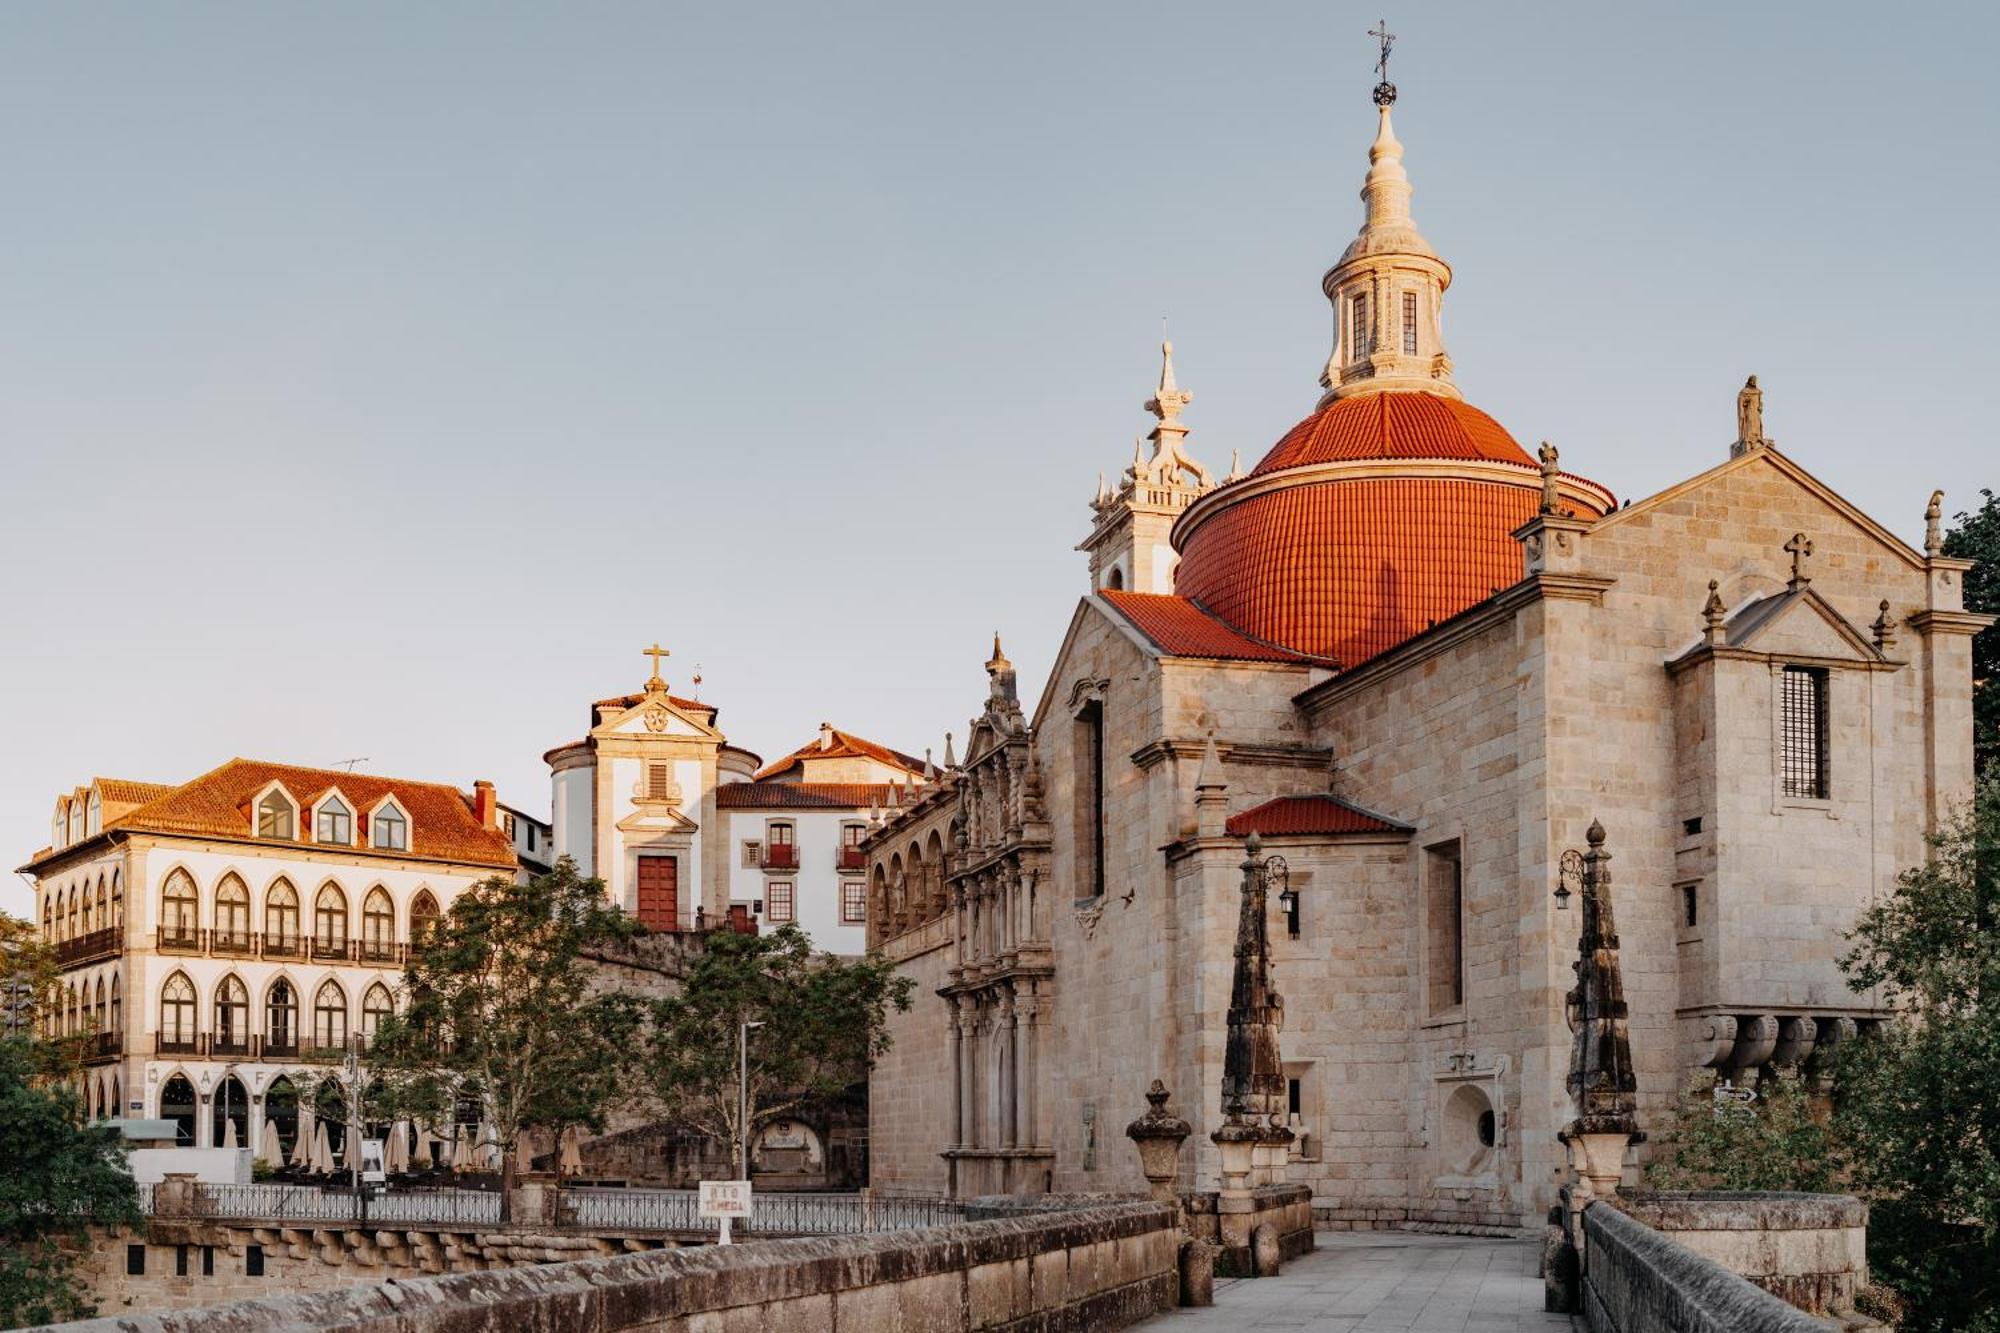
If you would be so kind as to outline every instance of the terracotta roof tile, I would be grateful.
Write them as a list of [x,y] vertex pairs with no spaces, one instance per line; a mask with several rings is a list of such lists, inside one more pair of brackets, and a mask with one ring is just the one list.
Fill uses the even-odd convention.
[[506,868],[517,864],[510,841],[500,830],[483,828],[466,793],[448,785],[270,763],[237,758],[180,786],[162,788],[159,794],[108,822],[109,829],[252,839],[255,827],[250,801],[269,783],[277,780],[300,805],[300,833],[312,802],[336,786],[354,806],[358,850],[367,851],[367,813],[385,795],[393,794],[409,815],[411,848],[388,854]]
[[1452,459],[1497,461],[1534,466],[1528,455],[1499,423],[1475,406],[1432,393],[1384,391],[1341,398],[1320,409],[1290,430],[1252,471],[1253,476],[1302,465],[1359,459]]
[[1269,662],[1298,662],[1304,660],[1294,652],[1250,638],[1209,614],[1188,598],[1176,595],[1152,594],[1106,589],[1098,594],[1166,655]]
[[155,799],[175,789],[173,785],[112,778],[99,777],[94,780],[104,802],[137,805]]
[[893,767],[902,769],[914,775],[922,773],[925,761],[833,727],[830,732],[833,744],[823,748],[821,740],[817,738],[760,770],[755,776],[759,781],[786,773],[810,760],[819,759],[865,758]]
[[1412,476],[1324,481],[1257,494],[1215,513],[1187,536],[1176,575],[1176,590],[1245,635],[1352,668],[1519,581],[1524,576],[1521,546],[1508,534],[1538,511],[1539,489],[1480,480]]
[[864,810],[873,805],[888,806],[892,784],[753,781],[728,783],[716,788],[717,806],[723,809],[843,809]]
[[1253,832],[1262,836],[1359,834],[1366,833],[1407,833],[1409,827],[1395,823],[1326,795],[1279,797],[1232,816],[1227,821],[1227,832],[1234,836],[1246,836]]

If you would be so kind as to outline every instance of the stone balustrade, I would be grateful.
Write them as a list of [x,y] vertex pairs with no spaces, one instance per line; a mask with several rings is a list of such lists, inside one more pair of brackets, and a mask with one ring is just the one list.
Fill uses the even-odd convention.
[[1824,1333],[1827,1325],[1681,1242],[1684,1235],[1668,1235],[1613,1204],[1600,1199],[1584,1208],[1580,1312],[1590,1333]]

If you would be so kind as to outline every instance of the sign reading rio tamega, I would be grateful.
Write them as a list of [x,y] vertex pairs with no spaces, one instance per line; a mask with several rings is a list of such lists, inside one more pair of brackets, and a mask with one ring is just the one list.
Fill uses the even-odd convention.
[[731,1228],[732,1219],[750,1217],[752,1213],[752,1186],[748,1180],[717,1181],[706,1180],[699,1182],[698,1213],[702,1218],[720,1218],[718,1243],[724,1245],[732,1244]]

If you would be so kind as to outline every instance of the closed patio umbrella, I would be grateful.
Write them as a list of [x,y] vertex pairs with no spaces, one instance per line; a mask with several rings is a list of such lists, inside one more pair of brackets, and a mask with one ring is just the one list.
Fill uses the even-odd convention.
[[434,1149],[433,1138],[427,1126],[419,1124],[416,1129],[414,1152],[414,1163],[417,1169],[428,1169],[433,1165]]
[[316,1122],[310,1164],[310,1169],[316,1173],[327,1174],[333,1170],[333,1161],[328,1131],[325,1122]]
[[466,1127],[458,1126],[450,1165],[454,1171],[470,1171],[473,1167],[473,1151],[471,1139]]
[[384,1167],[387,1172],[399,1174],[407,1172],[409,1165],[408,1157],[409,1125],[400,1119],[391,1126],[384,1154]]
[[276,1122],[267,1119],[264,1123],[258,1157],[268,1165],[274,1167],[283,1165],[284,1157]]
[[225,1117],[225,1131],[223,1141],[220,1146],[227,1150],[239,1148],[237,1136],[235,1119],[231,1117]]
[[290,1165],[311,1170],[314,1161],[315,1119],[303,1103],[300,1108],[296,1139]]
[[573,1176],[582,1174],[583,1164],[578,1141],[579,1131],[574,1127],[569,1127],[564,1132],[559,1164],[559,1170],[562,1175]]

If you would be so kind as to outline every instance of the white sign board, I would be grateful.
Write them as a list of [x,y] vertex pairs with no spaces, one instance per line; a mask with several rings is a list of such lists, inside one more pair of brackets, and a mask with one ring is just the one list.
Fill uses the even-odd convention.
[[386,1141],[377,1139],[361,1140],[360,1179],[365,1184],[380,1184],[386,1182],[385,1163],[385,1151]]
[[704,1181],[699,1182],[699,1216],[706,1218],[749,1218],[752,1213],[752,1189],[750,1181]]

